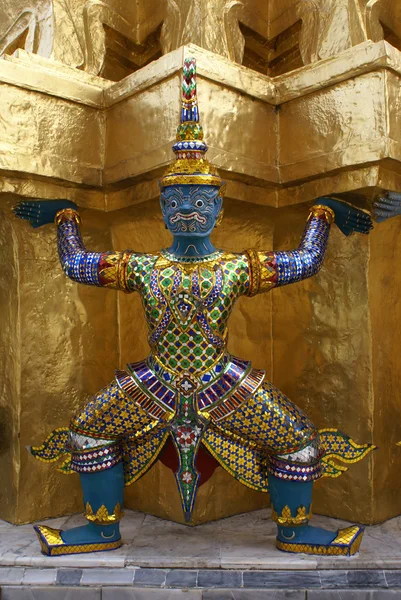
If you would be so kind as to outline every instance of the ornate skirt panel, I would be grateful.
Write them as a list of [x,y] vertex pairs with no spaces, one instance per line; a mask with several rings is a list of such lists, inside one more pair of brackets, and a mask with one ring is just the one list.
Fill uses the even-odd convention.
[[[139,401],[128,395],[121,388],[116,379],[92,398],[82,411],[72,418],[70,428],[74,431],[94,437],[112,439],[119,439],[123,436],[143,435],[160,424],[160,420],[155,418],[152,414],[142,408]],[[143,392],[142,397],[148,398]]]
[[245,441],[233,436],[226,435],[212,424],[205,432],[202,443],[222,467],[241,483],[252,489],[263,492],[268,492],[268,486],[267,471],[269,458],[267,454],[261,449],[255,446],[251,447]]
[[174,388],[167,385],[168,384],[155,374],[154,370],[149,367],[147,360],[144,360],[139,362],[126,365],[130,375],[131,375],[139,389],[143,390],[153,401],[154,405],[165,413],[169,411],[174,411],[175,405],[175,396],[176,394]]
[[128,438],[122,442],[122,448],[124,464],[124,469],[125,485],[127,486],[138,480],[152,465],[158,457],[166,441],[169,434],[166,428],[150,432],[146,437],[140,437]]
[[243,439],[264,448],[265,452],[271,454],[287,454],[299,451],[310,444],[317,435],[317,430],[309,418],[285,396],[269,382],[264,382],[234,413],[219,421],[218,426],[223,432],[231,432]]

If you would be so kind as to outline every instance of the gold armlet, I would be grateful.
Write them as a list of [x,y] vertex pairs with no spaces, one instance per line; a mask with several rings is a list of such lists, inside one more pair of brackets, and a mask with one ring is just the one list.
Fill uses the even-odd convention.
[[82,223],[81,222],[81,218],[79,214],[76,210],[69,208],[65,208],[58,211],[55,216],[54,221],[57,226],[63,221],[74,221],[78,224]]
[[335,219],[335,215],[334,211],[330,208],[324,205],[315,205],[311,207],[309,212],[308,219],[309,221],[313,217],[324,218],[328,224],[332,224]]
[[119,289],[125,292],[125,293],[129,293],[127,278],[127,265],[132,253],[128,251],[125,251],[117,266],[117,280]]
[[251,297],[255,296],[258,292],[260,287],[261,275],[261,269],[257,251],[252,249],[250,249],[245,252],[247,253],[250,275],[249,289],[247,295]]

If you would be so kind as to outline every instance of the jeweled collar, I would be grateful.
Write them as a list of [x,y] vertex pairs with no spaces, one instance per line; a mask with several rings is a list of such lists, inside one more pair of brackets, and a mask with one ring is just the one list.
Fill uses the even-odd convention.
[[219,258],[224,254],[223,251],[219,250],[207,255],[196,257],[178,257],[173,254],[166,249],[161,249],[161,255],[165,258],[172,262],[190,264],[202,263],[206,263],[210,262]]

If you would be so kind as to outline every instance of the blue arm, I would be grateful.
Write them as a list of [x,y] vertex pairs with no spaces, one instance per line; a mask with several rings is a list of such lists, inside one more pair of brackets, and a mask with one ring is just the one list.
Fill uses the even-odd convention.
[[64,272],[69,278],[76,282],[90,285],[101,286],[99,274],[103,253],[97,252],[88,252],[85,247],[80,233],[79,226],[80,219],[77,212],[64,210],[56,220],[58,228],[57,236],[58,242],[58,249],[60,262]]
[[372,223],[369,215],[362,211],[344,202],[335,199],[322,197],[318,199],[315,204],[310,210],[306,227],[299,246],[296,250],[290,251],[268,252],[260,252],[253,250],[247,252],[250,265],[251,282],[248,293],[249,296],[268,291],[274,287],[286,285],[297,282],[310,277],[318,273],[322,266],[327,247],[331,223],[335,223],[343,234],[349,236],[353,231],[366,234],[372,229]]
[[313,207],[300,244],[297,250],[277,252],[273,252],[274,262],[276,269],[276,286],[282,286],[297,282],[310,277],[316,274],[321,269],[327,247],[330,229],[330,225],[333,220],[332,211],[326,211]]
[[29,222],[33,228],[38,228],[55,221],[58,228],[58,248],[60,261],[65,274],[75,282],[102,287],[109,287],[115,289],[120,289],[127,292],[133,289],[128,289],[127,276],[127,264],[132,254],[131,252],[90,252],[86,250],[79,229],[80,218],[78,213],[76,204],[67,200],[41,201],[22,201],[14,207],[13,211],[16,216]]

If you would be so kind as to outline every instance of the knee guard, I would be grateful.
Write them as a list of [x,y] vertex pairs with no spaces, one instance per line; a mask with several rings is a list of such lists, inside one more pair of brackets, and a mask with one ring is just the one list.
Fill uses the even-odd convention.
[[313,440],[301,449],[287,454],[282,454],[272,455],[269,457],[268,468],[269,473],[280,479],[291,481],[314,481],[321,477],[322,471],[320,461],[324,451],[321,445],[319,434],[317,433]]
[[78,473],[90,473],[104,471],[111,468],[123,460],[120,443],[114,440],[99,438],[95,438],[70,430],[69,438],[67,444],[68,450],[71,454],[71,469]]

